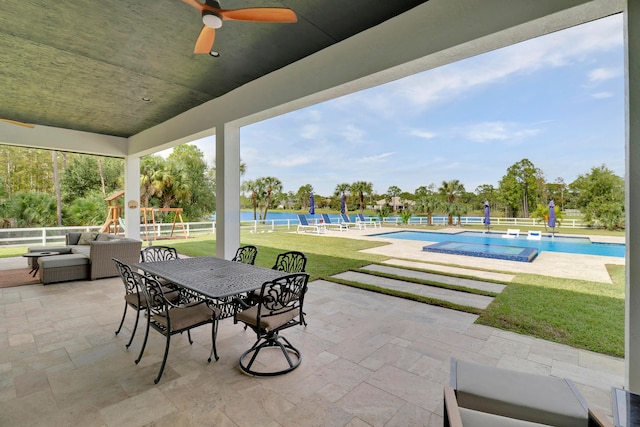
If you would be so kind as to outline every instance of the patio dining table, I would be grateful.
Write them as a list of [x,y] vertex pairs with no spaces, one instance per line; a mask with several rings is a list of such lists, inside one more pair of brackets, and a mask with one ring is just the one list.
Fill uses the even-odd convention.
[[[166,280],[201,296],[219,307],[221,302],[229,308],[235,297],[261,288],[263,283],[283,277],[290,273],[247,264],[241,263],[213,257],[195,257],[155,262],[146,262],[131,264],[131,268],[137,268],[149,274]],[[233,315],[233,310],[223,310],[222,318]]]

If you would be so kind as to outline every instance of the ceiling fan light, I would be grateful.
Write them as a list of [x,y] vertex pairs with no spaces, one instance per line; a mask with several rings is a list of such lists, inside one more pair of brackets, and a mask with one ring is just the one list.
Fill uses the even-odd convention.
[[221,27],[223,22],[221,17],[214,13],[210,12],[203,12],[202,17],[203,24],[209,27],[217,29]]

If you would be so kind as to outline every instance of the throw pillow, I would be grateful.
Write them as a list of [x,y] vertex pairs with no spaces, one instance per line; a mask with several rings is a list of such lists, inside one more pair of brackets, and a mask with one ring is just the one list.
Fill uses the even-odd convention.
[[80,237],[79,242],[78,240],[78,245],[89,245],[91,241],[95,240],[98,234],[97,232],[83,232]]
[[98,241],[110,241],[111,239],[110,235],[102,233],[100,233],[95,240]]

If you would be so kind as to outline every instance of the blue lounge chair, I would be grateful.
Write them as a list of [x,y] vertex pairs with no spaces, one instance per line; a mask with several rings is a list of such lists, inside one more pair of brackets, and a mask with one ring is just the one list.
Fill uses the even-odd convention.
[[322,233],[326,233],[326,227],[322,224],[310,224],[306,218],[304,214],[298,214],[299,224],[296,232],[305,231],[312,231],[318,234]]
[[365,228],[364,224],[361,224],[358,222],[353,223],[347,214],[341,214],[341,215],[343,222],[341,223],[349,225],[348,226],[348,227],[355,226],[359,229],[361,230]]
[[373,228],[380,227],[382,227],[382,223],[378,221],[375,221],[372,217],[366,218],[363,214],[359,213],[358,212],[356,222],[358,222],[364,225],[364,227],[369,226],[373,226]]
[[328,214],[322,214],[322,216],[324,223],[327,228],[328,229],[332,228],[330,227],[336,228],[342,231],[348,230],[348,225],[349,224],[332,222]]

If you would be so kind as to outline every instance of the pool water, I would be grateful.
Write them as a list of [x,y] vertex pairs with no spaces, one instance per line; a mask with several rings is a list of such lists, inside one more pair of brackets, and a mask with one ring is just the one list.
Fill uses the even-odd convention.
[[398,239],[431,242],[449,242],[468,243],[484,245],[498,245],[504,247],[533,248],[539,252],[544,251],[618,257],[625,257],[625,244],[600,243],[594,242],[587,238],[581,237],[558,237],[544,236],[539,240],[527,240],[526,234],[516,238],[502,238],[503,233],[487,233],[466,231],[458,233],[446,233],[415,231],[400,231],[396,232],[376,234],[374,236]]

